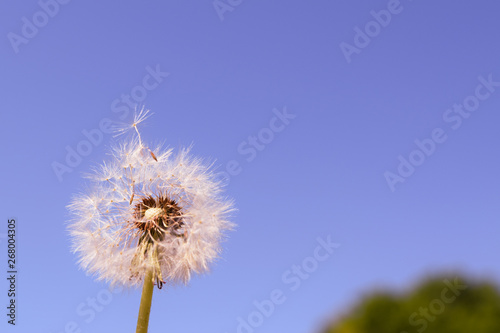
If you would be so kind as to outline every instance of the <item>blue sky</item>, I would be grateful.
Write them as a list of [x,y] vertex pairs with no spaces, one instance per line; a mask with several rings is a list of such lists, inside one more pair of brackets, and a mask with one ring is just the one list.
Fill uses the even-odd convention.
[[[242,320],[255,325],[238,331],[316,333],[330,319],[344,312],[362,295],[379,286],[403,291],[426,275],[444,271],[463,272],[472,277],[500,280],[498,233],[500,186],[498,163],[500,92],[498,2],[397,1],[228,1],[211,2],[124,1],[117,3],[31,1],[0,3],[0,89],[2,96],[1,167],[2,183],[0,246],[6,252],[7,218],[17,219],[18,290],[16,327],[7,324],[5,314],[0,327],[7,332],[133,332],[141,292],[108,293],[106,284],[98,283],[78,269],[65,227],[69,216],[65,206],[83,185],[81,174],[104,159],[113,136],[100,127],[108,121],[129,121],[134,103],[142,103],[154,113],[143,129],[144,139],[176,148],[192,144],[195,155],[216,159],[219,170],[239,171],[228,179],[227,195],[233,197],[239,210],[233,221],[239,225],[224,245],[224,254],[209,275],[195,278],[187,288],[169,288],[155,293],[149,331],[237,333]],[[274,309],[260,310],[254,303],[267,305],[274,299]],[[341,246],[317,249],[328,240]],[[2,275],[6,270],[6,253],[2,255]],[[66,161],[69,150],[80,155]],[[3,290],[1,304],[9,302]],[[4,278],[0,288],[9,289]]]

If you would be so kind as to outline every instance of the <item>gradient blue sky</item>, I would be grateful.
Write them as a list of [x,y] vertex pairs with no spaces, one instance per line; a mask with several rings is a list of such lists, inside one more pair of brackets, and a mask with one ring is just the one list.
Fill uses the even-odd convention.
[[[143,129],[145,139],[177,147],[194,144],[194,154],[215,158],[221,170],[233,159],[244,169],[231,179],[226,192],[235,199],[239,211],[233,220],[239,225],[225,244],[223,256],[210,275],[195,278],[189,286],[155,292],[149,332],[191,332],[236,333],[239,317],[246,318],[255,310],[254,301],[268,299],[273,289],[283,290],[286,299],[254,332],[314,333],[373,287],[407,288],[427,274],[451,270],[500,281],[499,254],[500,179],[498,175],[499,155],[500,87],[479,88],[481,94],[490,93],[456,130],[443,117],[455,103],[473,102],[479,76],[500,82],[499,3],[494,1],[402,1],[392,19],[348,63],[339,45],[343,42],[354,45],[355,27],[363,28],[374,19],[370,12],[388,8],[388,1],[242,1],[220,19],[211,2],[122,1],[117,3],[70,1],[15,52],[7,34],[22,34],[23,20],[43,19],[37,0],[0,2],[0,87],[2,106],[1,154],[2,198],[0,205],[3,220],[0,235],[6,232],[6,218],[15,217],[18,222],[18,323],[15,328],[5,323],[6,282],[0,283],[1,332],[69,333],[73,321],[82,332],[134,332],[140,295],[139,290],[117,294],[89,322],[76,311],[91,298],[106,295],[106,284],[98,283],[77,268],[65,227],[69,198],[83,186],[81,174],[104,159],[112,137],[108,133],[76,167],[59,181],[52,168],[54,162],[64,163],[67,146],[74,148],[86,138],[81,131],[98,128],[101,119],[121,120],[116,99],[141,85],[149,67],[171,73],[141,102],[155,113]],[[428,139],[437,127],[447,136],[404,183],[397,183],[391,192],[383,173],[397,171],[400,155],[407,159],[417,147],[414,141]],[[314,254],[318,236],[342,244],[293,292],[282,277],[290,268]],[[274,109],[285,109],[296,117],[250,163],[237,147],[270,125]],[[6,263],[5,239],[1,239],[2,274]]]

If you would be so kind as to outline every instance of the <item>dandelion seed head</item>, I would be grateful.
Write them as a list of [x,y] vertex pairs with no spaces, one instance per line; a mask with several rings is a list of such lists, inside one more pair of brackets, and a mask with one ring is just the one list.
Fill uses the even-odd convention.
[[109,281],[113,286],[132,287],[140,286],[148,270],[152,270],[157,285],[187,283],[194,273],[205,274],[221,252],[220,243],[233,225],[228,218],[233,209],[233,202],[221,196],[222,190],[221,185],[215,178],[211,166],[192,156],[189,148],[182,149],[176,154],[170,149],[159,147],[150,148],[142,141],[137,126],[150,115],[142,109],[131,126],[137,131],[136,135],[122,141],[111,150],[111,159],[93,170],[87,177],[91,183],[88,189],[73,197],[68,207],[72,215],[69,227],[74,252],[78,255],[80,267],[100,280]]

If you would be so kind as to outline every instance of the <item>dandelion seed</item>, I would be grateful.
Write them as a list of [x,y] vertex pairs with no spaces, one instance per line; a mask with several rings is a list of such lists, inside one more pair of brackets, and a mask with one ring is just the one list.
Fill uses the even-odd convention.
[[156,156],[155,155],[151,150],[150,153],[151,155],[155,161],[158,161]]

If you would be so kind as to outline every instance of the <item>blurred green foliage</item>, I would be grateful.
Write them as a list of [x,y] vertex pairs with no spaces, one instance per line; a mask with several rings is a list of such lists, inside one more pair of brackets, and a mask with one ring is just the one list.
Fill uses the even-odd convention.
[[490,282],[474,282],[458,277],[444,276],[427,280],[409,293],[399,295],[386,292],[378,292],[365,299],[347,314],[327,328],[323,333],[465,333],[500,333],[500,290]]

